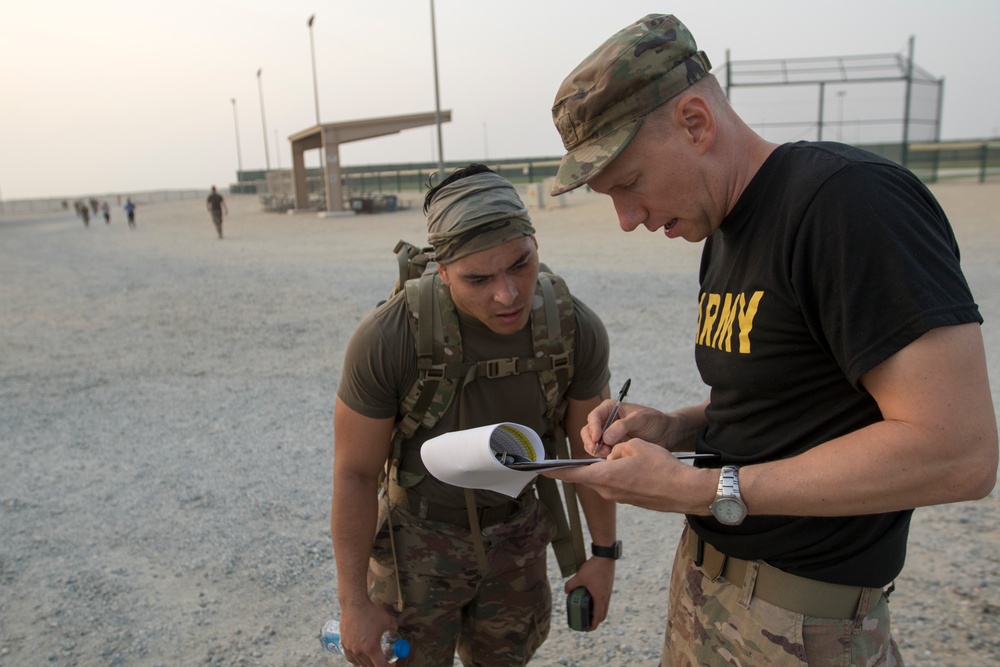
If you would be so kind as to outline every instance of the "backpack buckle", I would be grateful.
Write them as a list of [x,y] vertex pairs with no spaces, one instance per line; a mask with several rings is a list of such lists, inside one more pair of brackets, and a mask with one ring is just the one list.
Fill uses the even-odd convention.
[[446,379],[446,365],[434,365],[424,369],[423,373],[426,380],[433,380],[442,381]]
[[569,368],[572,363],[572,352],[564,352],[552,356],[552,370],[559,370]]
[[507,359],[499,359],[491,360],[486,362],[486,378],[491,379],[518,374],[517,364],[518,358],[509,358]]

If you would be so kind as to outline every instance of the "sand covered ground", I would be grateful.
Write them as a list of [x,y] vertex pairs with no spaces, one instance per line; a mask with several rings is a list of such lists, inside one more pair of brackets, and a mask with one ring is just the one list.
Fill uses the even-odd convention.
[[[321,652],[316,633],[327,618],[337,615],[336,578],[328,524],[333,455],[332,409],[344,347],[358,320],[383,297],[394,279],[393,243],[425,239],[418,201],[410,210],[334,219],[262,213],[255,197],[230,197],[225,241],[218,241],[202,201],[141,205],[133,232],[116,210],[109,225],[93,219],[88,230],[71,213],[0,218],[0,666],[43,665],[341,665]],[[534,211],[542,257],[604,318],[612,340],[612,386],[632,377],[630,400],[667,408],[700,400],[704,392],[692,360],[699,247],[642,232],[618,231],[608,199],[576,192],[563,208]],[[1000,665],[1000,490],[983,501],[917,510],[906,565],[891,601],[896,636],[910,666]],[[609,619],[595,634],[577,634],[565,627],[561,578],[549,569],[557,593],[554,629],[533,664],[577,666],[657,665],[672,555],[682,522],[675,517],[622,506],[619,533],[625,544]],[[933,188],[957,228],[965,270],[987,321],[984,327],[996,400],[1000,392],[1000,184],[948,184]]]

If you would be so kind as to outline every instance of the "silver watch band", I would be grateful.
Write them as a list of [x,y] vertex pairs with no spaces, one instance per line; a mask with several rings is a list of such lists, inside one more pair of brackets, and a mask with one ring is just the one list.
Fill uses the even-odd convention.
[[739,466],[733,465],[726,465],[721,470],[717,491],[717,495],[721,497],[731,497],[740,498],[738,475]]

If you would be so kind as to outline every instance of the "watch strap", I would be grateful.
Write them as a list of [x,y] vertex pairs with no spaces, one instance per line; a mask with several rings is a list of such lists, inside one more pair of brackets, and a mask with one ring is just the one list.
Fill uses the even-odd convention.
[[721,470],[717,490],[717,497],[740,497],[739,490],[738,476],[739,466],[733,465],[725,465]]
[[[725,465],[720,471],[716,497],[709,509],[716,518],[725,525],[739,525],[745,519],[747,511],[746,506],[740,494],[738,475],[740,467],[735,465]],[[737,518],[727,518],[719,512],[727,505],[737,505],[740,509],[742,515]]]
[[593,556],[607,558],[615,560],[620,559],[622,552],[622,540],[616,540],[611,546],[602,546],[592,543],[591,546],[591,552]]

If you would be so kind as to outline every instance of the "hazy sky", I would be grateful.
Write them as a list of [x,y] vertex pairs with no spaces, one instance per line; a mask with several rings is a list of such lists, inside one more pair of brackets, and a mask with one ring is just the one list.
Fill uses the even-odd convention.
[[[266,166],[257,71],[261,67],[270,166],[289,168],[291,159],[287,137],[316,123],[308,19],[315,13],[314,35],[321,121],[330,122],[435,110],[430,0],[173,0],[167,3],[112,0],[5,0],[0,3],[0,197],[7,199],[172,188],[224,187],[236,179],[237,149],[234,97],[244,170]],[[808,0],[721,0],[696,2],[511,0],[435,0],[441,108],[452,110],[453,120],[444,126],[444,158],[451,160],[562,155],[562,146],[549,116],[554,93],[565,75],[612,33],[649,13],[673,13],[686,23],[716,68],[724,62],[727,47],[734,60],[906,52],[909,36],[915,36],[915,63],[945,82],[942,139],[977,138],[1000,135],[1000,85],[996,72],[1000,3],[995,0],[843,0],[821,3]],[[433,126],[340,147],[344,165],[437,160]],[[842,98],[844,118],[851,118],[851,93]],[[307,165],[318,164],[316,154],[307,154]]]

